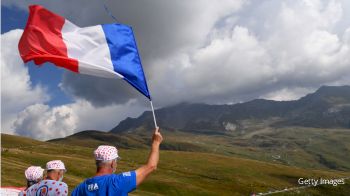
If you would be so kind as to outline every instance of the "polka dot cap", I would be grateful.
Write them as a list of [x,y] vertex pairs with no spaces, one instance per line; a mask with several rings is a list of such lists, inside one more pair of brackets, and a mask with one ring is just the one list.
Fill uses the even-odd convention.
[[28,181],[35,181],[43,177],[43,175],[44,169],[38,166],[31,166],[25,170],[25,176]]
[[98,160],[107,161],[119,158],[118,154],[118,150],[114,147],[113,146],[101,145],[94,151],[95,160]]
[[58,169],[66,170],[65,167],[64,163],[60,160],[55,160],[47,162],[46,167],[47,170]]

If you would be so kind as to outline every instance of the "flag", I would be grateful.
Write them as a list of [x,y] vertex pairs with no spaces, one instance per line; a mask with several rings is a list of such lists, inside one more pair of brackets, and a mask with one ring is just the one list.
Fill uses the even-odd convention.
[[147,85],[136,43],[133,32],[131,27],[123,24],[105,24],[80,28],[64,18],[38,5],[33,5],[29,7],[29,17],[18,46],[20,55],[24,62],[33,60],[35,64],[40,65],[46,62],[50,62],[56,65],[77,73],[109,78],[122,78],[151,100]]

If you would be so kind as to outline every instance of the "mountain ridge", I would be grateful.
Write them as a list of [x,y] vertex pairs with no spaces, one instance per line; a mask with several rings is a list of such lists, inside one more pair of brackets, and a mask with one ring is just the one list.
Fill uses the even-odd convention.
[[[183,103],[176,105],[158,109],[156,111],[158,123],[160,127],[164,127],[185,130],[204,130],[209,129],[217,131],[224,131],[227,123],[235,124],[236,126],[240,126],[239,121],[256,119],[261,120],[265,120],[269,118],[280,118],[280,120],[271,125],[279,127],[284,126],[299,126],[321,128],[350,128],[350,86],[346,85],[344,86],[323,86],[313,93],[311,93],[297,100],[289,101],[277,101],[261,99],[255,99],[247,102],[230,105],[212,105],[200,103]],[[153,124],[152,112],[147,111],[136,118],[128,118],[122,121],[109,132],[115,133],[129,131],[137,128],[141,126],[152,128]]]
[[[350,154],[350,130],[347,126],[350,116],[350,85],[341,87],[324,87],[295,101],[275,101],[259,99],[233,105],[215,105],[182,103],[182,104],[159,109],[156,112],[159,126],[165,139],[161,146],[162,150],[214,153],[229,156],[234,156],[307,168],[333,169],[343,171],[349,171]],[[86,131],[49,141],[59,144],[92,147],[104,144],[113,145],[125,149],[146,149],[150,146],[152,131],[154,127],[152,113],[148,111],[136,118],[128,118],[120,123],[113,131],[108,132]]]

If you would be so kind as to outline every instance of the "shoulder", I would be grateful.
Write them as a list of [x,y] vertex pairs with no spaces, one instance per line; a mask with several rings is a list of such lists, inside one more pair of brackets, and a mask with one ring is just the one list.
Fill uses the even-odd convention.
[[57,181],[56,187],[57,186],[67,188],[68,188],[68,186],[65,182]]
[[74,192],[80,189],[84,189],[85,188],[85,184],[87,184],[87,181],[90,179],[87,179],[85,180],[77,185],[76,184],[76,188],[75,186],[73,191]]
[[135,171],[129,171],[121,173],[121,175],[125,177],[129,177],[135,175]]
[[129,192],[133,191],[136,187],[136,172],[134,171],[127,171],[129,172],[125,172],[115,175],[115,183],[118,184],[118,187],[125,192]]
[[39,182],[31,186],[25,191],[26,195],[35,195],[35,194],[40,187],[43,186],[41,183],[43,181]]
[[116,174],[115,173],[114,178],[113,180],[117,183],[129,183],[135,181],[136,183],[136,172],[134,171],[126,171],[128,172],[119,173],[121,174]]
[[67,184],[61,181],[49,180],[47,180],[42,183],[43,184],[49,189],[45,191],[49,192],[53,192],[55,196],[56,195],[68,194],[68,188]]
[[30,192],[35,190],[39,187],[41,183],[39,182],[29,187],[26,191],[26,192]]
[[68,187],[68,186],[65,182],[52,180],[44,180],[39,183],[42,185],[55,186]]
[[[101,176],[98,177],[99,180],[107,181],[107,184],[114,184],[116,185],[121,183],[126,180],[124,179],[132,178],[136,175],[134,171],[127,171],[129,172],[125,172],[117,174],[112,174]],[[93,177],[92,179],[94,179]],[[87,182],[86,180],[85,182]]]
[[114,177],[117,178],[132,177],[136,175],[135,171],[128,171],[126,172],[121,173],[117,174],[114,174]]
[[39,184],[37,189],[47,189],[47,191],[56,191],[56,193],[68,193],[68,185],[65,183],[61,181],[49,180],[44,180]]
[[110,174],[101,176],[95,177],[90,179],[94,180],[98,180],[96,179],[103,180],[108,180],[106,181],[110,180],[114,180],[118,178],[120,174]]

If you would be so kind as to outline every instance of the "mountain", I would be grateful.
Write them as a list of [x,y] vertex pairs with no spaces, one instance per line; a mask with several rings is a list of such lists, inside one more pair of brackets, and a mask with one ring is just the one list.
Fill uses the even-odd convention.
[[350,86],[333,87],[327,86],[323,86],[314,93],[306,96],[297,101],[293,110],[289,112],[287,118],[284,122],[284,125],[294,125],[310,127],[336,128],[334,127],[350,128]]
[[[244,129],[246,123],[260,121],[270,121],[269,126],[275,127],[296,126],[322,128],[350,128],[350,86],[323,86],[315,92],[299,99],[295,101],[276,101],[260,99],[253,100],[248,102],[230,105],[188,104],[184,103],[156,110],[157,120],[160,127],[204,133],[221,133],[235,129],[240,130]],[[153,128],[153,122],[152,113],[147,111],[137,118],[128,118],[110,131],[116,133],[135,130],[139,127]]]
[[[161,131],[165,139],[161,146],[162,150],[169,150],[218,154],[251,159],[299,167],[319,169],[332,169],[344,171],[350,171],[350,130],[348,126],[350,98],[350,86],[341,87],[322,87],[315,92],[295,101],[275,101],[259,99],[244,103],[232,105],[182,104],[157,110],[156,112]],[[93,147],[102,144],[108,144],[127,149],[142,149],[149,148],[152,131],[154,129],[153,118],[151,112],[146,112],[137,118],[129,118],[123,121],[110,132],[90,131],[83,131],[67,137],[49,141],[57,144]]]

